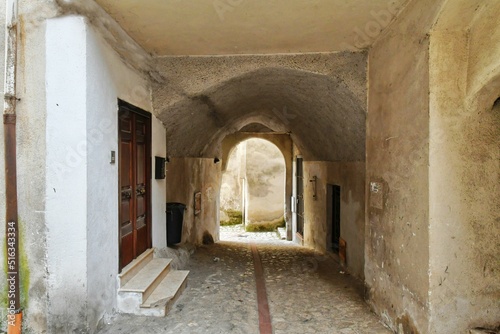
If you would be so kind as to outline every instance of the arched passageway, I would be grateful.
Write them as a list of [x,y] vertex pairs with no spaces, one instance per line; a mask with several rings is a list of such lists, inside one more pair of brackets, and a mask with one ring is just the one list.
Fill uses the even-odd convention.
[[[175,192],[184,188],[178,180],[191,185],[185,199],[189,208],[192,201],[190,193],[201,189],[202,205],[200,216],[192,215],[188,208],[186,242],[203,243],[203,235],[209,234],[216,242],[219,238],[219,214],[220,182],[232,147],[249,136],[267,139],[276,144],[284,155],[286,170],[285,195],[285,210],[286,238],[320,251],[338,253],[339,249],[333,248],[327,189],[333,186],[342,187],[343,195],[339,198],[341,237],[346,245],[346,264],[355,276],[362,278],[364,263],[364,213],[366,86],[366,56],[339,53],[312,59],[308,56],[279,56],[256,63],[254,58],[245,56],[216,58],[207,63],[207,58],[158,59],[158,68],[170,75],[168,85],[159,84],[154,88],[153,101],[157,115],[166,124],[168,153],[172,162],[168,168],[172,171],[174,187],[167,187],[167,201],[178,201]],[[294,165],[297,155],[303,158],[303,174],[298,182],[294,175]],[[193,75],[202,68],[206,75],[203,80]],[[298,194],[294,189],[299,183],[303,185],[304,193]],[[203,166],[198,172],[185,172]],[[306,208],[298,213],[296,208]],[[183,160],[182,167],[176,164]],[[185,75],[191,75],[189,81]]]
[[[249,68],[233,66],[233,70],[209,80],[210,86],[205,85],[201,82],[187,82],[178,69],[176,78],[168,70],[174,66],[171,59],[161,60],[159,66],[172,77],[170,85],[158,85],[155,90],[154,99],[155,108],[159,117],[167,127],[167,137],[169,154],[173,157],[212,157],[221,155],[221,142],[228,135],[240,131],[251,124],[259,123],[275,133],[289,133],[294,142],[307,160],[326,161],[355,161],[364,160],[366,99],[366,88],[365,59],[357,56],[349,59],[341,53],[324,61],[330,61],[329,67],[307,70],[296,69],[302,62],[307,69],[307,57],[291,59],[285,56],[267,64],[254,64]],[[206,65],[205,71],[210,72],[211,68],[231,66],[228,58],[215,59],[207,65],[204,58],[196,58],[184,63],[182,59],[177,60],[184,65],[183,70],[189,73],[200,66]],[[245,57],[237,57],[238,62],[245,61]]]
[[238,143],[230,152],[222,176],[220,198],[220,226],[233,226],[233,230],[240,229],[250,232],[278,232],[278,228],[285,228],[286,213],[285,208],[285,177],[286,166],[284,157],[278,147],[267,140],[255,138],[251,138]]

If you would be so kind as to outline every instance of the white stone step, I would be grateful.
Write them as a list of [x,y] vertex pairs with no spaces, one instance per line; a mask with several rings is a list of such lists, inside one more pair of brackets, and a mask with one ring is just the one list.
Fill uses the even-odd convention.
[[163,258],[153,258],[134,276],[124,285],[119,288],[119,293],[123,294],[125,292],[138,293],[142,294],[142,301],[145,301],[149,296],[167,275],[169,271],[171,259]]
[[287,235],[286,228],[278,227],[277,232],[279,236],[280,239],[282,240],[286,240]]
[[145,266],[153,259],[153,254],[154,252],[152,247],[140,255],[130,263],[122,269],[121,273],[118,275],[119,281],[119,287],[123,286],[131,279]]
[[151,294],[147,300],[142,304],[140,313],[144,315],[157,316],[161,317],[166,315],[170,309],[187,285],[187,277],[190,271],[178,270],[170,271],[166,277],[162,281]]

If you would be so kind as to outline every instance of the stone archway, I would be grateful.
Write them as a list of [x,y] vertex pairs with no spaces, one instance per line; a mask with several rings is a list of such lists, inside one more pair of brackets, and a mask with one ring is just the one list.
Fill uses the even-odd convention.
[[[234,219],[241,214],[243,226],[247,232],[275,231],[277,227],[285,227],[287,210],[285,190],[286,176],[285,156],[279,147],[269,140],[255,137],[248,134],[248,138],[238,142],[229,149],[223,161],[223,169],[220,196],[220,225],[234,225],[238,219]],[[227,145],[234,137],[224,141]]]
[[264,133],[254,132],[237,132],[225,137],[221,144],[222,148],[222,172],[226,170],[228,160],[231,153],[237,145],[251,138],[263,139],[276,146],[283,156],[285,167],[285,178],[284,201],[284,219],[286,224],[287,234],[287,240],[292,240],[291,210],[289,200],[292,195],[292,176],[293,172],[292,170],[293,142],[289,135],[287,134],[268,132]]

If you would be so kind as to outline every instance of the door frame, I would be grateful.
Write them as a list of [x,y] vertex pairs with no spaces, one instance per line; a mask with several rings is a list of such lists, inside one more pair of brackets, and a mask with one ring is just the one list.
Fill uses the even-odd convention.
[[[146,167],[145,171],[146,175],[146,190],[147,194],[146,215],[147,220],[146,224],[147,232],[147,242],[148,248],[152,248],[152,193],[151,188],[152,166],[152,114],[123,100],[118,99],[118,109],[117,116],[118,136],[117,140],[118,144],[118,156],[116,161],[118,162],[118,187],[117,191],[118,201],[118,222],[117,226],[118,230],[118,247],[117,251],[118,255],[118,272],[121,272],[125,266],[122,267],[120,262],[121,242],[120,220],[121,190],[121,174],[120,161],[121,157],[120,153],[120,113],[123,111],[127,111],[144,117],[148,120],[147,129],[148,129],[146,139],[147,143],[146,156]],[[136,258],[141,254],[137,254]]]

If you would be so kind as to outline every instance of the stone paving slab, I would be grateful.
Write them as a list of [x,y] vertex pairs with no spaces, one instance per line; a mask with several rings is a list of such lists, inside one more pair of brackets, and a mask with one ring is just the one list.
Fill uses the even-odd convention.
[[195,251],[185,269],[190,270],[187,288],[165,318],[158,318],[122,315],[115,315],[97,332],[102,334],[163,333],[189,334],[198,333],[240,333],[257,334],[259,326],[253,258],[250,248],[251,243],[256,244],[263,266],[274,334],[316,333],[363,334],[384,334],[391,333],[369,309],[362,297],[362,284],[351,277],[340,273],[340,267],[330,257],[318,254],[313,251],[279,239],[277,234],[251,234],[246,237],[237,236],[246,234],[233,228],[220,234],[222,238],[239,241],[222,241],[213,245],[201,247]]

